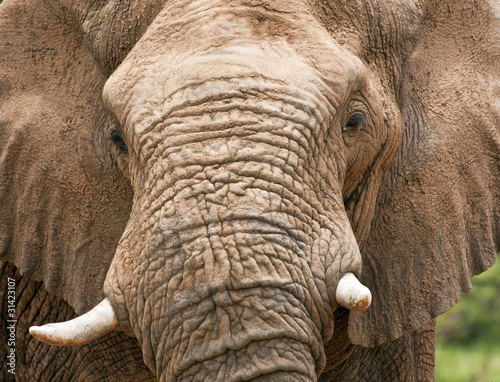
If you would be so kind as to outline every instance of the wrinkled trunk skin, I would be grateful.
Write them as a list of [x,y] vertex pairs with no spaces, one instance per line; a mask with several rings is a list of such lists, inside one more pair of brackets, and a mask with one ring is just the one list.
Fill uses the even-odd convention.
[[[296,380],[313,380],[324,364],[321,330],[327,338],[332,327],[332,310],[326,288],[325,273],[330,254],[338,269],[350,267],[338,252],[346,236],[346,220],[322,208],[333,201],[317,199],[318,190],[311,185],[298,183],[308,174],[300,167],[297,153],[289,149],[293,139],[260,132],[260,124],[243,128],[238,138],[219,138],[198,142],[193,138],[179,146],[171,143],[177,136],[163,138],[162,159],[155,164],[149,174],[147,197],[137,202],[127,234],[122,241],[121,248],[135,254],[132,264],[125,264],[119,274],[140,273],[149,283],[139,288],[122,286],[125,301],[136,301],[139,317],[128,316],[134,334],[156,359],[148,361],[169,381],[174,375],[180,379],[247,380],[265,374],[287,370],[297,373]],[[199,130],[216,130],[213,126],[202,125]],[[228,124],[249,123],[239,116],[239,120]],[[228,135],[225,130],[215,135]]]
[[[130,176],[136,194],[131,217],[106,280],[105,291],[116,311],[122,328],[138,338],[147,364],[162,381],[237,381],[252,380],[315,381],[325,365],[323,342],[332,336],[335,285],[345,272],[360,273],[360,255],[344,210],[341,195],[344,167],[342,152],[327,146],[339,139],[340,129],[330,129],[336,96],[331,88],[342,89],[343,83],[328,85],[281,39],[270,51],[267,43],[246,38],[234,47],[224,45],[194,56],[189,52],[173,53],[168,45],[158,59],[147,59],[139,44],[136,54],[113,75],[105,90],[105,99],[123,128],[126,141],[131,142]],[[159,49],[154,36],[171,34],[161,22],[151,27],[144,39],[144,49]],[[241,21],[218,10],[217,17],[228,17],[233,24]],[[231,30],[240,31],[248,24],[244,20],[242,25],[233,25]],[[346,73],[336,73],[345,82]],[[130,76],[138,80],[130,84]]]

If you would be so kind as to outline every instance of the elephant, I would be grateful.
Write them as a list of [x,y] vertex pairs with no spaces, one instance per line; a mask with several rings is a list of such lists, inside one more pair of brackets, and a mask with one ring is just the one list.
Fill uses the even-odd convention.
[[430,381],[434,380],[435,318],[452,307],[471,286],[471,278],[495,264],[500,244],[500,5],[489,0],[169,0],[78,1],[74,0],[5,0],[0,7],[0,242],[2,315],[3,380],[38,381]]

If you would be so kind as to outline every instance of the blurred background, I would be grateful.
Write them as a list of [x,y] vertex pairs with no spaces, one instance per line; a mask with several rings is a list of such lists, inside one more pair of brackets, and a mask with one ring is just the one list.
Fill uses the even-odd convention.
[[500,382],[500,262],[497,258],[497,263],[487,271],[480,275],[473,278],[471,291],[461,299],[459,303],[445,314],[438,317],[436,337],[436,359],[435,378],[436,382]]

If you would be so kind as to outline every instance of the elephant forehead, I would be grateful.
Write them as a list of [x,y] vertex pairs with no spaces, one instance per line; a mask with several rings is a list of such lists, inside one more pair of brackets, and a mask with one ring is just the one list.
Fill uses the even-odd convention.
[[[338,45],[317,25],[311,26],[310,31],[301,27],[302,39],[297,37],[298,32],[289,25],[290,35],[256,33],[254,23],[257,18],[235,14],[233,9],[230,13],[221,11],[207,21],[208,26],[193,28],[189,26],[178,26],[179,22],[168,21],[160,16],[144,38],[108,81],[104,89],[104,100],[121,123],[135,126],[142,121],[161,117],[157,106],[166,104],[173,95],[186,88],[218,80],[256,76],[313,93],[320,93],[335,109],[346,94],[364,80],[365,68],[359,59]],[[324,34],[320,40],[317,34]],[[179,36],[179,30],[185,32]]]
[[[329,80],[298,60],[294,65],[282,66],[281,60],[268,60],[264,57],[258,57],[259,50],[238,46],[224,51],[200,57],[189,58],[176,68],[165,68],[160,65],[157,70],[148,69],[155,74],[142,76],[141,80],[131,84],[121,84],[115,91],[107,93],[108,102],[122,125],[137,135],[162,122],[172,111],[204,103],[212,104],[223,99],[240,99],[241,105],[250,97],[256,99],[281,101],[295,99],[292,106],[316,114],[319,121],[324,120],[335,113],[356,77],[357,73],[347,70],[334,81]],[[119,80],[125,81],[128,76]],[[273,107],[270,103],[265,107]],[[161,75],[158,70],[164,70]]]

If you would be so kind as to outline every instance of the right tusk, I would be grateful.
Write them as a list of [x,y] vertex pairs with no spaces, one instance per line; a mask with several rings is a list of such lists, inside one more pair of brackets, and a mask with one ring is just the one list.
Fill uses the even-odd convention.
[[344,274],[337,285],[336,296],[337,303],[350,310],[359,311],[365,310],[370,306],[372,298],[370,290],[365,286],[361,284],[354,274],[349,272],[349,273]]
[[64,346],[71,346],[84,344],[103,336],[112,331],[118,327],[118,321],[108,298],[104,300],[87,313],[72,320],[64,322],[48,324],[41,326],[34,326],[30,327],[29,331],[34,337],[43,342],[51,345]]

